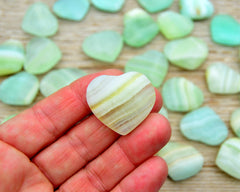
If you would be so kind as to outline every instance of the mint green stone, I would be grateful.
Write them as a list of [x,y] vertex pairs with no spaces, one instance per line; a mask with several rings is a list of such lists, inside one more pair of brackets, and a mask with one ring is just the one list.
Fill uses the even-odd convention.
[[34,74],[42,74],[48,71],[54,67],[60,60],[62,56],[60,49],[57,46],[53,41],[47,38],[41,37],[36,37],[38,38],[34,38],[27,44],[26,51],[26,60],[24,64],[24,69],[28,72]]
[[4,80],[0,85],[0,99],[3,103],[11,105],[25,106],[31,104],[37,95],[37,94],[39,90],[39,82],[36,76],[33,75],[26,72],[20,72]]
[[190,34],[192,31],[194,27],[194,24],[192,20],[178,13],[171,11],[165,11],[167,12],[160,13],[158,17],[157,21],[160,31],[164,36],[166,38],[169,40],[171,40],[181,38],[186,36]]
[[147,44],[152,41],[155,36],[159,33],[158,25],[157,24],[150,15],[141,9],[137,8],[134,9],[126,13],[124,17],[124,28],[123,35],[125,43],[130,46],[135,47],[141,47]]
[[25,53],[24,48],[21,42],[16,40],[9,40],[0,45],[0,76],[6,75],[13,74],[20,71],[22,69],[25,58]]
[[221,145],[221,146],[216,159],[216,165],[223,171],[233,177],[237,179],[240,179],[240,138],[231,138],[227,140]]
[[22,26],[23,31],[25,31],[25,32],[36,36],[45,37],[55,35],[58,30],[58,21],[54,15],[51,12],[46,4],[40,2],[36,2],[38,3],[35,3],[29,7],[23,19]]
[[164,106],[160,109],[159,114],[160,114],[167,118],[168,120],[168,111],[167,110]]
[[240,25],[237,20],[235,20],[232,16],[228,15],[217,15],[212,19],[211,24],[211,34],[212,40],[216,43],[223,45],[230,46],[239,46],[240,44]]
[[137,56],[129,60],[125,66],[125,72],[135,71],[143,74],[146,75],[153,85],[153,86],[158,87],[161,85],[167,73],[168,69],[168,62],[166,58],[163,54],[159,52],[154,50],[149,50],[151,51],[148,51],[142,55]]
[[198,141],[208,145],[215,146],[216,146],[220,144],[227,138],[228,134],[228,129],[225,124],[217,114],[209,107],[204,107],[197,109],[185,115],[182,119],[180,125],[180,129],[182,134],[187,138],[194,141]]
[[11,119],[17,115],[15,114],[8,116],[5,118],[4,118],[0,124],[0,125]]
[[237,109],[231,114],[230,123],[232,129],[235,134],[239,137],[240,137],[240,108]]
[[240,92],[240,74],[236,71],[231,68],[227,65],[223,63],[213,63],[215,64],[211,64],[206,70],[206,79],[209,91],[212,93],[219,94],[235,94]]
[[173,142],[170,141],[167,145],[158,152],[157,155],[163,158],[166,162],[168,166],[168,174],[171,179],[175,181],[178,181],[185,180],[197,174],[201,171],[202,168],[204,163],[204,159],[201,153],[192,146],[183,143]]
[[70,20],[75,21],[80,21],[84,18],[88,11],[90,6],[90,4],[88,0],[59,0],[55,2],[53,6],[53,11],[57,16],[61,18]]
[[125,2],[125,0],[91,0],[92,3],[94,7],[95,7],[100,10],[107,12],[113,12],[111,13],[117,12],[121,10]]
[[74,81],[81,77],[86,75],[86,72],[83,71],[79,69],[71,68],[62,68],[64,69],[59,69],[50,71],[50,72],[43,77],[40,83],[40,92],[46,97],[50,95],[64,87],[70,84]]
[[103,31],[91,35],[87,37],[84,41],[82,45],[83,50],[85,54],[94,59],[99,60],[104,62],[113,63],[117,58],[121,52],[121,51],[123,47],[123,40],[122,36],[118,33],[114,31]]
[[162,93],[164,103],[167,108],[168,109],[172,111],[181,112],[186,112],[199,108],[202,104],[204,100],[203,92],[194,84],[190,81],[182,77],[175,77],[166,81],[163,86]]
[[174,0],[138,0],[139,4],[147,11],[151,13],[155,13],[166,9],[170,7],[172,5],[173,1]]
[[209,18],[213,15],[214,11],[214,8],[212,4],[209,0],[180,0],[180,10],[181,14],[190,18],[194,20],[201,20]]
[[168,42],[164,48],[164,52],[169,61],[174,65],[181,68],[188,70],[194,70],[201,66],[206,59],[208,55],[208,48],[206,43],[202,40],[198,38],[194,37],[187,37],[187,38],[175,40]]

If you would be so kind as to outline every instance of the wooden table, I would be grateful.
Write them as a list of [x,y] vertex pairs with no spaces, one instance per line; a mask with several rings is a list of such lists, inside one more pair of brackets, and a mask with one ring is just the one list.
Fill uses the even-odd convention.
[[[59,64],[54,68],[75,67],[85,70],[88,74],[108,68],[115,68],[122,69],[127,61],[134,56],[143,53],[148,50],[154,49],[162,52],[167,40],[160,34],[149,44],[141,49],[136,49],[125,46],[117,61],[111,65],[95,61],[84,55],[81,46],[84,39],[89,35],[95,32],[108,29],[117,31],[121,33],[123,30],[123,15],[128,11],[139,6],[135,0],[126,0],[123,10],[116,14],[103,13],[91,7],[89,12],[85,19],[81,22],[73,22],[59,19],[59,32],[51,39],[55,41],[62,51],[63,57]],[[190,72],[182,70],[171,65],[166,79],[173,77],[182,76],[192,81],[203,90],[205,98],[204,106],[209,106],[214,109],[221,118],[222,118],[229,128],[229,137],[233,136],[229,123],[230,115],[236,108],[240,107],[239,102],[239,94],[226,96],[215,95],[209,93],[205,80],[205,70],[211,64],[218,61],[226,63],[231,67],[239,71],[238,48],[233,48],[217,45],[211,41],[209,30],[210,20],[195,22],[195,27],[192,35],[200,38],[207,42],[209,49],[209,56],[207,60],[198,70]],[[172,128],[172,135],[171,140],[174,141],[184,142],[192,145],[198,149],[203,155],[205,159],[204,167],[199,174],[187,180],[180,182],[174,182],[168,178],[161,191],[171,192],[174,191],[226,191],[231,192],[236,191],[240,191],[240,181],[232,178],[218,169],[215,164],[215,160],[219,147],[211,147],[199,143],[186,140],[181,134],[179,130],[179,123],[184,114],[169,112],[169,118]],[[32,0],[0,0],[0,43],[11,38],[22,41],[25,45],[32,37],[21,30],[21,24],[23,16],[29,5],[38,1]],[[215,14],[230,14],[240,22],[240,4],[239,0],[212,0],[215,7]],[[28,107],[16,107],[6,105],[0,102],[0,120],[9,115],[21,112]],[[174,11],[179,11],[178,4],[176,0],[170,9]],[[41,0],[51,6],[54,4],[54,0]],[[35,103],[43,98],[39,93]],[[0,77],[0,82],[6,78]],[[157,14],[152,15],[156,20]]]

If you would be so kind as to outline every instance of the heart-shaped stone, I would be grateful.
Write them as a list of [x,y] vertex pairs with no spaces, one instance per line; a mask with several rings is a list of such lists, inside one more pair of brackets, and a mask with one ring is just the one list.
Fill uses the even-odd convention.
[[126,135],[138,126],[148,115],[151,111],[154,105],[156,98],[154,88],[149,80],[143,74],[135,72],[129,72],[119,76],[108,76],[104,75],[96,78],[90,83],[87,89],[87,101],[90,108],[96,117],[107,126],[116,132],[122,135]]
[[211,24],[211,35],[214,42],[220,44],[230,46],[236,46],[240,45],[240,25],[237,20],[235,20],[232,16],[228,15],[217,15],[212,19]]

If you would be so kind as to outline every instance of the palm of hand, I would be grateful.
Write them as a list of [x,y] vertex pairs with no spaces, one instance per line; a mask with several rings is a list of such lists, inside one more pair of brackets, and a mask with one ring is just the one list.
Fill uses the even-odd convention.
[[[93,115],[88,116],[90,112],[85,99],[87,85],[95,77],[102,74],[115,75],[121,74],[115,70],[109,70],[98,74],[90,75],[79,80],[46,99],[40,102],[33,107],[20,114],[0,127],[0,192],[23,192],[46,192],[55,190],[60,192],[65,191],[69,192],[76,191],[92,192],[99,191],[128,192],[148,191],[149,192],[157,191],[165,180],[167,173],[166,165],[163,160],[158,157],[152,157],[159,149],[165,145],[170,136],[170,128],[166,119],[158,114],[152,113],[148,117],[138,128],[128,135],[122,137],[105,126]],[[154,107],[153,112],[158,111],[161,104],[159,93]]]

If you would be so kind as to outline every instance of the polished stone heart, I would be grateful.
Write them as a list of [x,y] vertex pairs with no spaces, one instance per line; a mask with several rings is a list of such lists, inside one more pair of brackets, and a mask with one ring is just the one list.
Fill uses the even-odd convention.
[[129,72],[119,76],[108,76],[104,75],[96,78],[90,83],[87,89],[87,101],[90,108],[94,114],[100,121],[113,130],[118,133],[122,135],[126,135],[138,126],[148,115],[151,111],[154,105],[156,98],[154,88],[149,80],[143,74],[135,72]]

